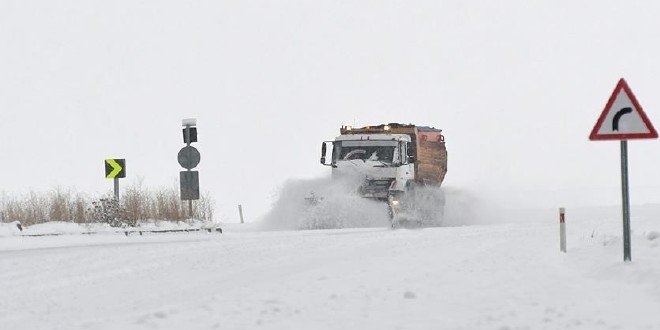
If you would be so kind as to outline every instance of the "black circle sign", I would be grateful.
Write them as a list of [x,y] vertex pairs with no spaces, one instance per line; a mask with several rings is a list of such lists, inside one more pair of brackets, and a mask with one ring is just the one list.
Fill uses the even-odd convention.
[[200,155],[199,151],[195,148],[191,146],[186,146],[181,149],[178,154],[178,163],[184,168],[189,169],[195,168],[199,164],[200,160]]

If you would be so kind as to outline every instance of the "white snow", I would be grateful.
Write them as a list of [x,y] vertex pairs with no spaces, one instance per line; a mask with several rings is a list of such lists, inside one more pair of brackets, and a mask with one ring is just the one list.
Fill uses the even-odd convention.
[[12,221],[14,222],[6,223],[0,223],[0,237],[20,234],[21,231],[20,222],[16,221]]
[[107,234],[146,231],[200,229],[215,228],[218,224],[196,220],[191,222],[176,221],[148,220],[146,221],[141,221],[138,226],[134,227],[117,228],[101,223],[86,223],[80,224],[71,222],[55,221],[38,224],[30,226],[24,226],[20,229],[17,227],[18,221],[7,223],[0,223],[0,237],[7,236],[23,236],[58,235],[89,234]]
[[616,208],[567,209],[568,254],[559,253],[557,209],[505,213],[508,223],[405,230],[374,228],[291,231],[259,231],[236,224],[225,228],[225,234],[201,232],[136,236],[112,235],[72,235],[37,237],[6,236],[0,239],[0,324],[7,329],[660,329],[660,229],[658,205],[633,207],[632,263],[623,263],[620,211]]

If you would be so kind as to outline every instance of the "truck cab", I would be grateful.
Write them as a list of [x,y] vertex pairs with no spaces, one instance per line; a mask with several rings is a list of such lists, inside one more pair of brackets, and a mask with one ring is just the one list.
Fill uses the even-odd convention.
[[389,134],[384,128],[384,132],[369,134],[343,134],[336,137],[334,141],[325,141],[322,145],[321,164],[332,167],[332,178],[349,178],[361,183],[359,187],[359,194],[363,197],[385,200],[390,196],[406,189],[409,181],[415,179],[415,173],[413,151],[414,146],[409,135],[405,134]]

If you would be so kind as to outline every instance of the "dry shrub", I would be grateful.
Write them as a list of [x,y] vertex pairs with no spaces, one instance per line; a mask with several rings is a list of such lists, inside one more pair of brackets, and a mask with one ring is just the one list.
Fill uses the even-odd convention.
[[183,202],[179,198],[179,192],[174,188],[163,188],[151,194],[154,198],[153,203],[154,207],[152,215],[154,219],[161,219],[173,221],[178,221],[186,219],[186,213],[183,207]]
[[67,221],[72,219],[70,206],[71,194],[70,190],[66,191],[59,187],[49,193],[48,200],[49,215],[48,219],[55,221]]
[[24,218],[25,220],[25,212],[23,211],[23,207],[22,203],[18,201],[15,197],[7,196],[6,193],[3,193],[2,198],[2,206],[1,204],[2,212],[2,221],[6,222],[10,222],[16,220],[18,220],[25,223]]
[[126,188],[123,195],[120,199],[122,205],[123,217],[129,225],[133,225],[142,220],[146,220],[150,218],[149,191],[148,191],[142,187],[142,181],[141,181]]
[[31,190],[25,206],[25,219],[23,223],[29,224],[40,223],[45,222],[49,220],[49,201],[46,195],[37,193]]
[[[144,214],[149,215],[143,219],[157,219],[175,221],[180,221],[190,219],[188,201],[181,201],[178,188],[170,187],[147,192],[141,195],[141,204],[145,206]],[[200,200],[193,201],[193,218],[198,220],[209,221],[213,220],[214,208],[214,202],[208,192],[200,196]],[[126,201],[129,199],[123,199]]]
[[73,200],[69,204],[70,209],[73,213],[71,215],[73,222],[80,223],[84,223],[88,222],[89,198],[80,193],[78,193]]
[[[91,198],[82,193],[77,193],[70,189],[64,189],[59,187],[45,193],[39,193],[32,191],[26,195],[15,197],[3,192],[0,196],[0,221],[9,222],[17,220],[27,226],[48,221],[69,221],[78,223],[97,222],[102,221],[94,211],[94,206],[101,198]],[[121,221],[128,225],[135,225],[138,221],[151,220],[158,220],[181,221],[189,219],[188,210],[188,201],[180,201],[178,187],[161,188],[153,190],[144,187],[140,181],[125,188],[120,197]],[[205,192],[198,201],[193,201],[193,218],[198,220],[212,221],[214,214],[214,202],[209,192]]]
[[193,203],[194,209],[193,207],[195,218],[197,219],[210,221],[213,220],[215,202],[208,191],[206,193],[202,195],[198,201]]

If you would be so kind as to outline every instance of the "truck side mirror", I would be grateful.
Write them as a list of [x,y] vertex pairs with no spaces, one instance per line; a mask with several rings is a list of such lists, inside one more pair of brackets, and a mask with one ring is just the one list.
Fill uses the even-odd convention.
[[322,165],[326,165],[326,159],[325,155],[327,150],[326,142],[324,142],[322,143],[321,154],[320,162]]
[[410,163],[414,163],[415,159],[414,160],[414,156],[408,156],[407,162]]

